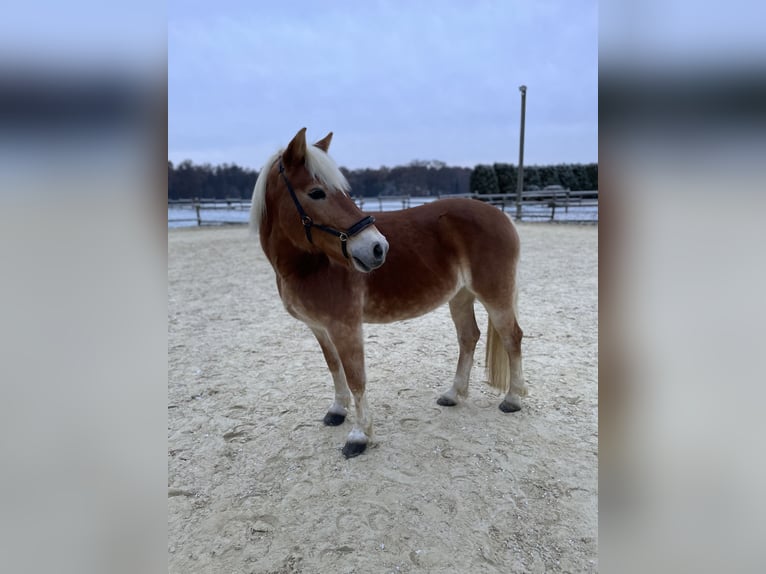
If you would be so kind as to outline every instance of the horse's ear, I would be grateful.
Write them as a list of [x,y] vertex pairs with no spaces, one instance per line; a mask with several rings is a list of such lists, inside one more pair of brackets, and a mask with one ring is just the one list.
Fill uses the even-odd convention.
[[314,143],[314,146],[320,149],[326,153],[328,152],[331,141],[333,136],[333,132],[329,132],[324,138]]
[[306,127],[300,129],[288,145],[282,155],[283,161],[286,167],[300,167],[305,164],[306,150]]

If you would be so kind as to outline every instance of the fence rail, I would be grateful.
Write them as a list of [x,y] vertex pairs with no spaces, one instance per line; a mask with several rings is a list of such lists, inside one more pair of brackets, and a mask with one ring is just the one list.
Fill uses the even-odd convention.
[[[521,199],[522,212],[521,221],[555,221],[577,223],[598,223],[598,191],[541,190],[523,192]],[[209,225],[241,224],[247,223],[251,200],[238,198],[214,199],[210,197],[179,200],[168,200],[168,224],[173,228],[184,224]],[[410,208],[442,198],[460,197],[481,200],[515,215],[516,203],[516,194],[492,194],[488,195],[468,194],[452,194],[440,196],[423,196],[395,195],[371,197],[352,197],[360,209],[371,211],[386,211]]]
[[[217,217],[212,213],[217,211],[230,213],[238,211],[240,215],[249,213],[251,201],[239,198],[216,199],[210,198],[197,198],[193,199],[168,200],[168,225],[176,225],[184,223],[196,222],[197,226],[210,225],[240,224],[247,222],[247,218],[237,217]],[[190,211],[195,217],[184,217],[185,211]]]

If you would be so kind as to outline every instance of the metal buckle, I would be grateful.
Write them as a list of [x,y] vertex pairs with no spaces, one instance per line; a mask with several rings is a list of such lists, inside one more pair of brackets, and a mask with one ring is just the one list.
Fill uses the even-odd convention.
[[342,232],[339,233],[339,238],[341,242],[347,242],[348,238],[348,236],[346,233]]
[[314,224],[312,220],[308,215],[305,215],[300,218],[304,227],[310,227]]

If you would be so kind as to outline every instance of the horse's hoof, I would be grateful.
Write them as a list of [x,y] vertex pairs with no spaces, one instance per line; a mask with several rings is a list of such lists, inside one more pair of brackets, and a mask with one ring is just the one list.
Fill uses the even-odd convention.
[[441,396],[436,401],[438,405],[451,407],[457,405],[457,402],[455,400]]
[[355,457],[363,453],[367,447],[367,443],[347,442],[344,446],[342,450],[343,455],[348,459]]
[[345,421],[346,415],[328,412],[324,417],[323,421],[325,425],[330,426],[337,426],[341,425]]
[[514,403],[504,400],[499,406],[500,410],[506,413],[516,412],[522,409],[519,404]]

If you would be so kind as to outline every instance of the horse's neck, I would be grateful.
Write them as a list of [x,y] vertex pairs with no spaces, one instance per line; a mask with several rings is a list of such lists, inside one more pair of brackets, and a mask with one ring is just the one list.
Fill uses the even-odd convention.
[[313,253],[301,250],[295,246],[286,238],[280,237],[276,227],[264,226],[260,231],[262,245],[264,252],[278,275],[284,279],[297,278],[302,278],[325,271],[330,265],[328,257],[322,253]]

